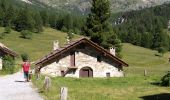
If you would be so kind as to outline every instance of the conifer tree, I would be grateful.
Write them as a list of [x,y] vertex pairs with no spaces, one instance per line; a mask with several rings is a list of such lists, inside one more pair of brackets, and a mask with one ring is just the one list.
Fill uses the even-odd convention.
[[94,36],[94,38],[99,36],[100,38],[100,36],[103,32],[107,32],[109,30],[106,30],[108,26],[109,25],[108,20],[110,17],[110,4],[108,0],[92,0],[92,2],[91,13],[88,15],[86,25],[85,30],[84,30],[86,35],[89,36]]
[[48,27],[49,25],[49,12],[48,14],[47,10],[42,10],[40,13],[43,23],[44,26]]
[[[92,0],[92,2],[91,13],[88,15],[85,27],[84,26],[84,31],[85,35],[90,36],[92,41],[96,42],[97,43],[107,49],[111,46],[116,47],[117,45],[117,49],[120,47],[120,44],[118,48],[118,43],[119,45],[120,41],[117,37],[117,35],[113,32],[111,24],[109,23],[110,13],[111,13],[110,8],[110,4],[109,0]],[[118,50],[116,51],[120,52],[121,49],[118,49],[120,50]]]
[[50,26],[51,27],[55,29],[57,29],[57,24],[56,26],[57,20],[57,16],[54,12],[54,14],[50,14],[49,18],[49,22]]
[[13,6],[11,5],[9,5],[9,6],[6,13],[5,13],[4,26],[11,26],[12,23],[10,22],[14,21],[14,19],[16,15],[15,14],[15,10]]
[[71,15],[69,14],[68,14],[64,17],[63,22],[64,25],[67,29],[67,31],[71,30],[73,27],[73,20]]
[[3,21],[4,13],[0,5],[0,26],[3,26]]
[[2,23],[4,27],[5,25],[4,24],[6,20],[6,16],[5,16],[8,10],[7,11],[8,7],[8,1],[7,0],[3,0],[0,2],[0,6],[2,11],[2,16],[1,14],[2,18]]
[[35,29],[37,33],[44,31],[43,30],[43,24],[42,19],[39,12],[36,12],[34,16],[35,24]]
[[35,22],[33,18],[32,14],[28,8],[29,7],[25,7],[25,8],[20,10],[18,15],[15,21],[15,29],[18,31],[26,30],[33,31]]

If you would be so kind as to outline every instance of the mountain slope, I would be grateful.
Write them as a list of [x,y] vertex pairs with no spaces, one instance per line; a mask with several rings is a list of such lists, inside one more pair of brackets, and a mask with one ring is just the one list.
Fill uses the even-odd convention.
[[[26,3],[30,2],[34,4],[34,3],[39,4],[44,4],[48,6],[53,7],[57,9],[64,9],[69,11],[73,11],[81,13],[86,13],[90,11],[91,4],[91,0],[21,0],[26,2],[28,2]],[[111,4],[111,8],[112,12],[116,12],[132,10],[141,9],[147,7],[163,4],[164,3],[170,1],[170,0],[110,0]]]
[[[34,34],[32,39],[31,40],[27,39],[20,38],[20,32],[14,31],[13,31],[9,34],[8,34],[3,38],[5,39],[0,39],[0,42],[4,44],[8,47],[15,51],[15,52],[19,54],[26,53],[30,56],[32,62],[40,58],[46,54],[48,54],[51,50],[52,52],[53,46],[53,41],[57,40],[61,43],[59,44],[62,45],[66,43],[66,41],[67,33],[62,33],[64,32],[59,31],[49,28],[44,28],[44,31],[40,34]],[[4,30],[4,28],[2,27],[0,27],[0,32],[3,32]],[[80,37],[76,35],[74,38]]]

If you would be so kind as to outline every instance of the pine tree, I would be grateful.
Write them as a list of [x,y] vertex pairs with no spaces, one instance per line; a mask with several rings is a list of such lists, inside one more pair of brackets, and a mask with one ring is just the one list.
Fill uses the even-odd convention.
[[3,23],[4,13],[0,5],[0,26],[3,26]]
[[69,14],[68,14],[64,17],[63,22],[64,26],[66,27],[68,31],[72,29],[73,29],[73,20],[71,15]]
[[121,42],[118,38],[117,36],[113,31],[112,25],[109,23],[110,13],[111,13],[110,8],[110,4],[109,0],[92,0],[92,2],[91,13],[88,15],[85,27],[84,26],[84,31],[85,35],[90,36],[92,41],[95,42],[100,45],[107,49],[110,47],[114,47],[118,50],[116,50],[119,56],[121,54],[119,54],[121,50]]
[[8,1],[7,0],[3,0],[0,2],[0,6],[2,11],[2,23],[4,27],[5,25],[4,24],[6,20],[6,16],[5,16],[8,10]]
[[108,20],[110,17],[110,4],[108,0],[92,0],[92,2],[91,13],[88,15],[86,25],[85,30],[84,30],[86,35],[88,36],[92,36],[92,38],[95,38],[99,36],[100,38],[100,35],[104,32],[108,32],[108,30],[106,30],[109,25]]
[[44,26],[48,27],[49,25],[49,12],[48,14],[47,10],[42,10],[40,13],[43,23]]
[[54,14],[50,14],[49,18],[49,22],[50,26],[51,27],[55,29],[57,29],[57,23],[56,25],[57,21],[57,16],[54,12]]
[[14,19],[16,15],[15,14],[15,10],[13,6],[11,5],[9,5],[9,9],[8,7],[6,14],[5,12],[4,25],[5,26],[11,26],[12,23],[10,22],[14,21]]
[[15,21],[15,29],[18,31],[26,30],[33,31],[35,23],[34,19],[33,18],[32,14],[28,8],[29,7],[25,7],[25,8],[20,10],[18,15]]
[[35,24],[35,29],[37,33],[44,31],[43,30],[43,24],[42,19],[39,12],[36,12],[34,16]]
[[142,36],[141,39],[141,46],[148,48],[152,48],[151,47],[153,43],[152,44],[153,37],[151,33],[146,32],[141,35]]

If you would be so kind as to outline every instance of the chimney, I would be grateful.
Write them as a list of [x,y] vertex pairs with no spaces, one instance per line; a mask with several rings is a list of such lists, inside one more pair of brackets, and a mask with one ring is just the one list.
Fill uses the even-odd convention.
[[53,50],[55,50],[59,49],[59,44],[58,40],[54,41],[53,42]]
[[116,49],[114,47],[110,47],[109,51],[110,51],[111,54],[115,56],[116,54]]
[[67,38],[67,43],[70,43],[70,40],[68,36],[67,36],[66,40]]

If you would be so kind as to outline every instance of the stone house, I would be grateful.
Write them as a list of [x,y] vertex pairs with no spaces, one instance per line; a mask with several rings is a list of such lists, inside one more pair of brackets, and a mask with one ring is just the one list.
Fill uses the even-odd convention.
[[36,63],[36,68],[43,74],[54,76],[73,77],[79,78],[80,77],[119,77],[123,76],[123,67],[126,66],[126,67],[129,65],[115,56],[115,49],[111,48],[110,51],[106,50],[105,49],[86,38],[81,38],[81,39],[74,41],[71,42],[67,44],[62,47],[59,47],[58,42],[54,43],[54,48],[55,50],[48,54],[38,61]]
[[0,43],[0,70],[2,70],[3,63],[2,59],[3,60],[2,58],[6,55],[8,55],[14,58],[18,55],[13,51],[4,45],[5,44]]

